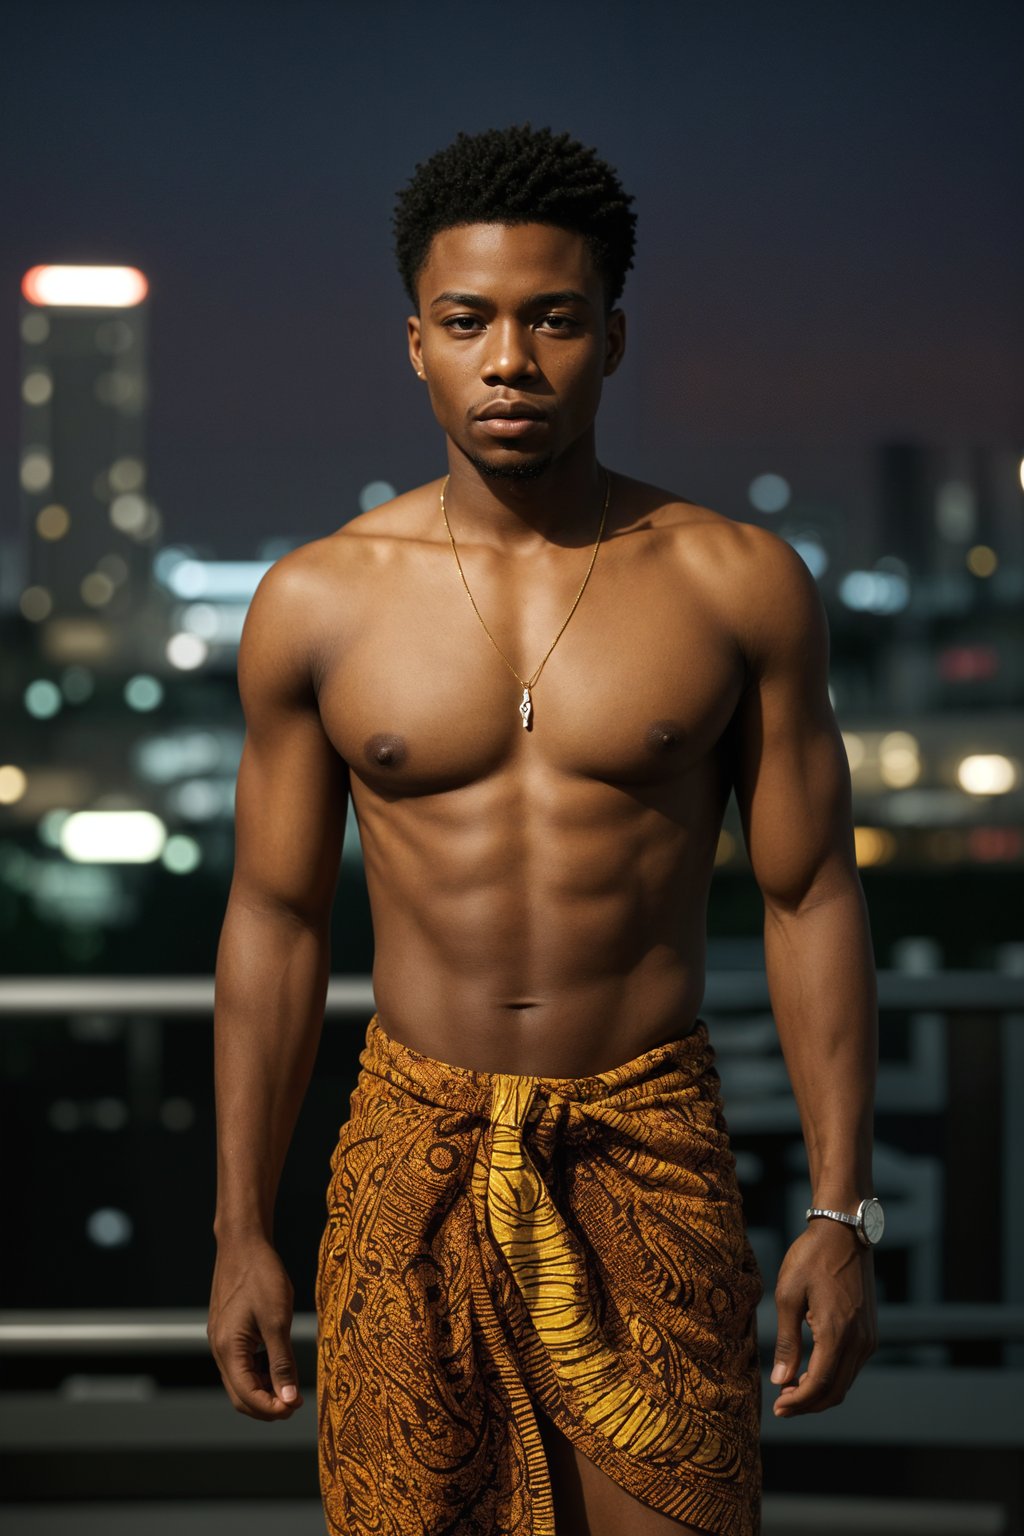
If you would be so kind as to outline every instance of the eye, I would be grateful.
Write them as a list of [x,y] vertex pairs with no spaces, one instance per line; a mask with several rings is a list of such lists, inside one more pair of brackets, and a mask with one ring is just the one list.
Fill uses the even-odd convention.
[[561,331],[567,331],[575,327],[579,323],[572,315],[553,313],[544,316],[543,321],[549,328]]
[[476,317],[465,315],[455,315],[442,322],[443,326],[452,330],[458,334],[474,334],[472,328],[482,323]]

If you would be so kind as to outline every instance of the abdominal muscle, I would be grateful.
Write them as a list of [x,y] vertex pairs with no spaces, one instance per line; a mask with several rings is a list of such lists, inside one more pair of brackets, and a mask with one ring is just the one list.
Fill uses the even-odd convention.
[[582,780],[525,785],[503,775],[438,795],[382,801],[363,784],[353,784],[375,933],[374,990],[379,1022],[387,1034],[428,1056],[477,1071],[577,1078],[608,1070],[661,1043],[687,1034],[696,1022],[704,987],[706,899],[722,812],[711,782],[690,783],[686,806],[679,785],[665,785],[648,794]]

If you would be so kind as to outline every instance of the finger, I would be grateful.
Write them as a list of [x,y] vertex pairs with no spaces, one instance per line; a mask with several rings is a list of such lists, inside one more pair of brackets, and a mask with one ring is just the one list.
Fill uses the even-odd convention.
[[800,1301],[783,1293],[776,1292],[777,1330],[771,1381],[776,1385],[795,1382],[798,1375],[802,1356],[802,1306]]
[[223,1380],[234,1405],[238,1410],[252,1417],[267,1421],[289,1416],[295,1405],[279,1401],[272,1389],[270,1376],[260,1341],[245,1335],[236,1335],[226,1344],[222,1343],[216,1354]]
[[302,1404],[298,1386],[298,1374],[291,1343],[290,1319],[286,1322],[279,1320],[272,1326],[263,1329],[271,1389],[278,1400],[293,1410]]
[[856,1372],[856,1355],[851,1338],[844,1337],[826,1340],[816,1339],[805,1371],[796,1384],[783,1389],[775,1405],[775,1410],[779,1417],[818,1411],[835,1406],[843,1400]]

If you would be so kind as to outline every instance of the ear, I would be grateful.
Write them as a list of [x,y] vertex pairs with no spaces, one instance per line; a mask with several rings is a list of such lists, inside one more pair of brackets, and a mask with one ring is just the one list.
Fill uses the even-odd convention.
[[609,376],[617,370],[625,351],[626,337],[626,318],[622,309],[615,309],[607,316],[606,327],[606,343],[604,375]]
[[426,379],[422,357],[422,339],[420,319],[416,313],[407,318],[408,345],[410,362],[419,379]]

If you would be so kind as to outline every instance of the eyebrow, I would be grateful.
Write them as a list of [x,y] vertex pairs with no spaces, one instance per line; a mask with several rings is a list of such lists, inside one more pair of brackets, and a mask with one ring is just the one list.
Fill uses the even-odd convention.
[[[577,290],[565,289],[532,295],[525,303],[525,307],[574,302],[590,306],[591,302],[586,295]],[[431,309],[443,303],[461,304],[468,307],[483,308],[493,307],[493,302],[479,295],[449,291],[444,291],[431,302]]]

